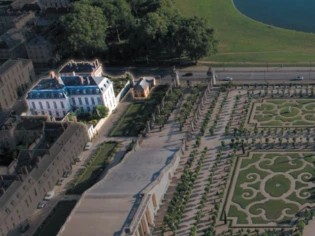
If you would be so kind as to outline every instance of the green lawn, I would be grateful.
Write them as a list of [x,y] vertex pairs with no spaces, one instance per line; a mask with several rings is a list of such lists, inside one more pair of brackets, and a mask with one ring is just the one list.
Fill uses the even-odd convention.
[[299,63],[307,65],[315,61],[315,34],[299,32],[272,27],[252,20],[244,16],[234,8],[232,0],[176,0],[177,6],[182,15],[187,16],[192,16],[196,15],[207,19],[212,27],[214,28],[218,39],[220,41],[218,54],[204,59],[210,62],[217,62],[221,64],[226,63],[260,63],[264,65],[268,63],[291,63],[289,64]]
[[137,136],[146,126],[146,121],[150,119],[151,115],[154,110],[156,106],[161,100],[165,93],[169,85],[160,85],[155,87],[148,98],[142,101],[131,104],[127,109],[124,114],[117,123],[114,127],[110,133],[110,136],[114,137],[125,136]]
[[35,236],[53,236],[57,235],[57,234],[69,215],[76,204],[76,201],[60,201],[49,216],[48,216],[39,228],[34,235]]
[[118,144],[117,142],[103,142],[99,147],[92,159],[90,164],[86,166],[86,167],[82,174],[78,176],[73,186],[67,192],[67,194],[81,194],[93,185],[100,174],[111,160],[112,154]]

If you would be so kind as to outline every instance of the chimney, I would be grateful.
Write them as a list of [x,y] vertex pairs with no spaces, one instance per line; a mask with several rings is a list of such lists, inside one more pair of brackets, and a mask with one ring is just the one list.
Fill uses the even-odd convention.
[[84,81],[82,76],[80,76],[78,77],[79,81],[79,84],[82,85],[83,85],[83,83]]
[[50,74],[50,78],[55,78],[55,74],[54,71],[51,71]]
[[2,186],[0,189],[0,195],[3,195],[5,192],[5,190]]
[[29,174],[28,170],[26,166],[23,166],[21,169],[22,174],[27,175]]
[[72,71],[72,76],[75,76],[76,75],[75,71]]
[[87,79],[87,85],[90,85],[90,80],[88,76]]

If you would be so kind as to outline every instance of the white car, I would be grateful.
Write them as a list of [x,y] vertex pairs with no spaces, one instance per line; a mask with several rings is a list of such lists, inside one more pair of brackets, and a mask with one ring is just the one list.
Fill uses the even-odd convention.
[[93,145],[92,142],[88,142],[85,147],[85,150],[87,150],[91,149],[92,145]]
[[233,78],[231,77],[227,77],[223,79],[221,80],[223,81],[233,81]]
[[45,195],[44,201],[45,200],[49,200],[53,198],[55,194],[55,191],[53,190],[49,192]]
[[303,76],[298,76],[294,79],[297,80],[303,80],[304,79]]

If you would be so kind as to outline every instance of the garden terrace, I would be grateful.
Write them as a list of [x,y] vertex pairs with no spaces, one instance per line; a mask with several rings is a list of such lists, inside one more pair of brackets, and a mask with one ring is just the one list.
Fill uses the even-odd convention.
[[164,96],[168,88],[168,85],[159,85],[153,89],[150,95],[147,99],[140,101],[134,103],[129,106],[123,115],[114,127],[110,133],[110,136],[114,137],[127,136],[136,136],[142,131],[143,131],[146,126],[146,122],[151,119],[152,113],[155,111],[156,107]]

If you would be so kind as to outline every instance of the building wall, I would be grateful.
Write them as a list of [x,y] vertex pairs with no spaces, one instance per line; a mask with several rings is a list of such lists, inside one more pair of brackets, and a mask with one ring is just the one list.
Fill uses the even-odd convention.
[[[160,177],[153,183],[152,182],[152,187],[148,186],[148,192],[144,194],[150,195],[150,199],[146,206],[146,210],[144,211],[141,219],[134,231],[134,236],[138,233],[143,236],[142,232],[148,230],[152,230],[153,222],[154,224],[154,219],[156,214],[159,209],[165,194],[168,188],[172,178],[180,161],[181,154],[180,156],[177,152],[174,156],[174,160],[170,164],[171,166],[166,167],[162,172]],[[149,222],[151,219],[151,223]],[[146,232],[149,233],[151,232]]]
[[13,24],[11,28],[21,29],[22,28],[32,19],[36,17],[35,16],[34,12],[30,11],[31,12],[24,12],[23,14],[16,18],[14,20],[12,23]]
[[18,59],[13,65],[6,70],[0,75],[0,79],[2,83],[0,85],[0,97],[1,95],[0,104],[0,111],[10,108],[14,103],[18,97],[18,90],[22,93],[26,92],[31,82],[35,80],[35,73],[33,65],[30,60],[24,60]]
[[0,58],[5,59],[9,58],[10,59],[23,58],[27,58],[27,54],[23,43],[22,41],[20,44],[15,47],[14,47],[7,49],[1,48],[0,51]]
[[53,50],[52,45],[47,42],[47,44],[33,45],[35,44],[28,44],[25,46],[27,53],[28,58],[32,60],[35,63],[49,63],[51,58],[53,58]]
[[[88,136],[87,131],[84,125],[76,123],[77,129],[65,144],[60,148],[60,152],[56,155],[45,155],[44,158],[49,158],[53,159],[48,166],[41,166],[41,161],[38,164],[40,168],[45,168],[45,171],[38,179],[32,178],[33,175],[31,171],[28,175],[23,175],[25,180],[21,181],[21,186],[11,195],[12,197],[1,207],[0,216],[3,216],[0,222],[0,236],[5,236],[9,232],[18,231],[21,223],[22,223],[32,215],[36,209],[38,204],[42,201],[47,192],[51,191],[54,187],[59,179],[63,176],[64,172],[71,168],[71,164],[75,163],[75,159],[79,156],[85,145],[88,140]],[[61,146],[57,141],[51,149],[56,145]],[[35,166],[34,172],[37,171]],[[11,204],[13,200],[15,204]]]
[[48,115],[52,117],[61,118],[65,116],[71,109],[70,97],[64,97],[66,98],[54,99],[41,98],[39,99],[27,99],[28,104],[32,114],[37,115]]

